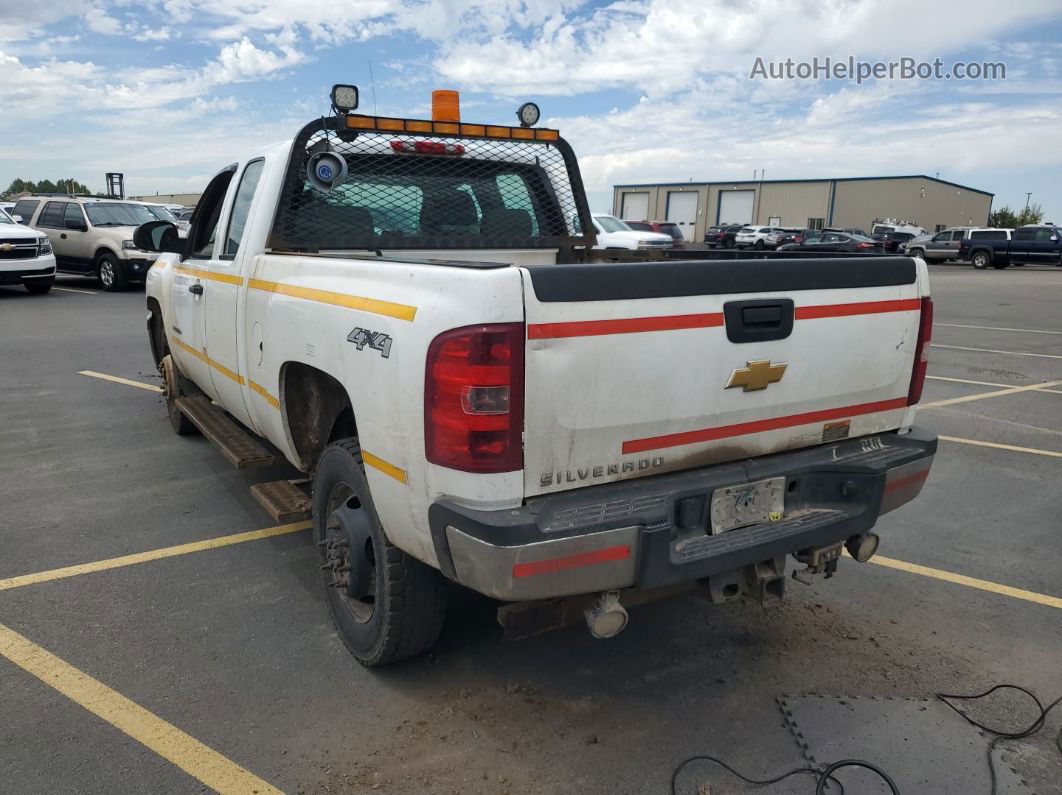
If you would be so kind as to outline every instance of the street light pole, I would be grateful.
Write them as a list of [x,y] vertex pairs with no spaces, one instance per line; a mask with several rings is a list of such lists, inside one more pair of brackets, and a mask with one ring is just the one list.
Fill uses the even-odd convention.
[[1027,199],[1025,207],[1025,212],[1027,213],[1031,196],[1031,192],[1027,192]]

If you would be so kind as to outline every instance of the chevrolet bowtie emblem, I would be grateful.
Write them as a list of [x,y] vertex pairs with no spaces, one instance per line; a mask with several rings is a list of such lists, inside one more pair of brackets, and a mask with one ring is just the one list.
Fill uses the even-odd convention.
[[15,246],[9,243],[0,244],[0,251],[10,252],[10,251],[14,250]]
[[727,389],[738,387],[743,387],[744,392],[762,390],[770,384],[781,380],[787,367],[785,362],[774,364],[769,360],[746,361],[746,368],[734,369],[725,387]]

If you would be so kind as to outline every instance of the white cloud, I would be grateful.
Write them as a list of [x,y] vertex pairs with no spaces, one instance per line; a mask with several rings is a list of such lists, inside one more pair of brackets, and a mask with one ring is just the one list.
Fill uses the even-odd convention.
[[86,24],[92,31],[103,34],[113,35],[122,32],[123,27],[121,22],[113,17],[109,16],[103,9],[97,7],[89,10],[84,14],[84,19]]
[[170,26],[164,26],[158,29],[144,28],[132,36],[136,41],[165,41],[171,38],[172,32]]

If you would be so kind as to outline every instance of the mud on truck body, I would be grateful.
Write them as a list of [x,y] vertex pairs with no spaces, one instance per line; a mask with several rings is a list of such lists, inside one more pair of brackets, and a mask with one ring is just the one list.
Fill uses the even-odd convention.
[[599,263],[592,260],[593,228],[574,153],[557,131],[528,126],[467,124],[450,111],[427,120],[369,117],[340,104],[332,117],[312,121],[292,140],[251,154],[220,172],[207,187],[184,241],[163,221],[138,228],[137,243],[163,252],[148,275],[149,337],[165,383],[170,420],[178,434],[194,430],[183,408],[191,397],[212,404],[312,478],[312,522],[325,592],[340,635],[353,654],[367,666],[391,662],[425,651],[440,635],[448,590],[456,583],[501,601],[499,619],[511,639],[585,618],[594,635],[607,638],[623,629],[630,604],[700,586],[713,602],[782,595],[787,555],[810,573],[832,574],[844,546],[859,561],[875,553],[877,517],[916,497],[929,472],[937,437],[912,425],[925,374],[932,309],[926,265],[908,257]]

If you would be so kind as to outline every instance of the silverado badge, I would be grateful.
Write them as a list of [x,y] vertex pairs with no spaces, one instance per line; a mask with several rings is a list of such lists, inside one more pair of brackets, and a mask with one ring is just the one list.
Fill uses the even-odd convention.
[[787,367],[787,362],[772,364],[770,360],[758,360],[756,361],[746,361],[746,368],[734,369],[725,387],[727,389],[738,387],[743,387],[744,392],[763,390],[770,384],[781,380]]

